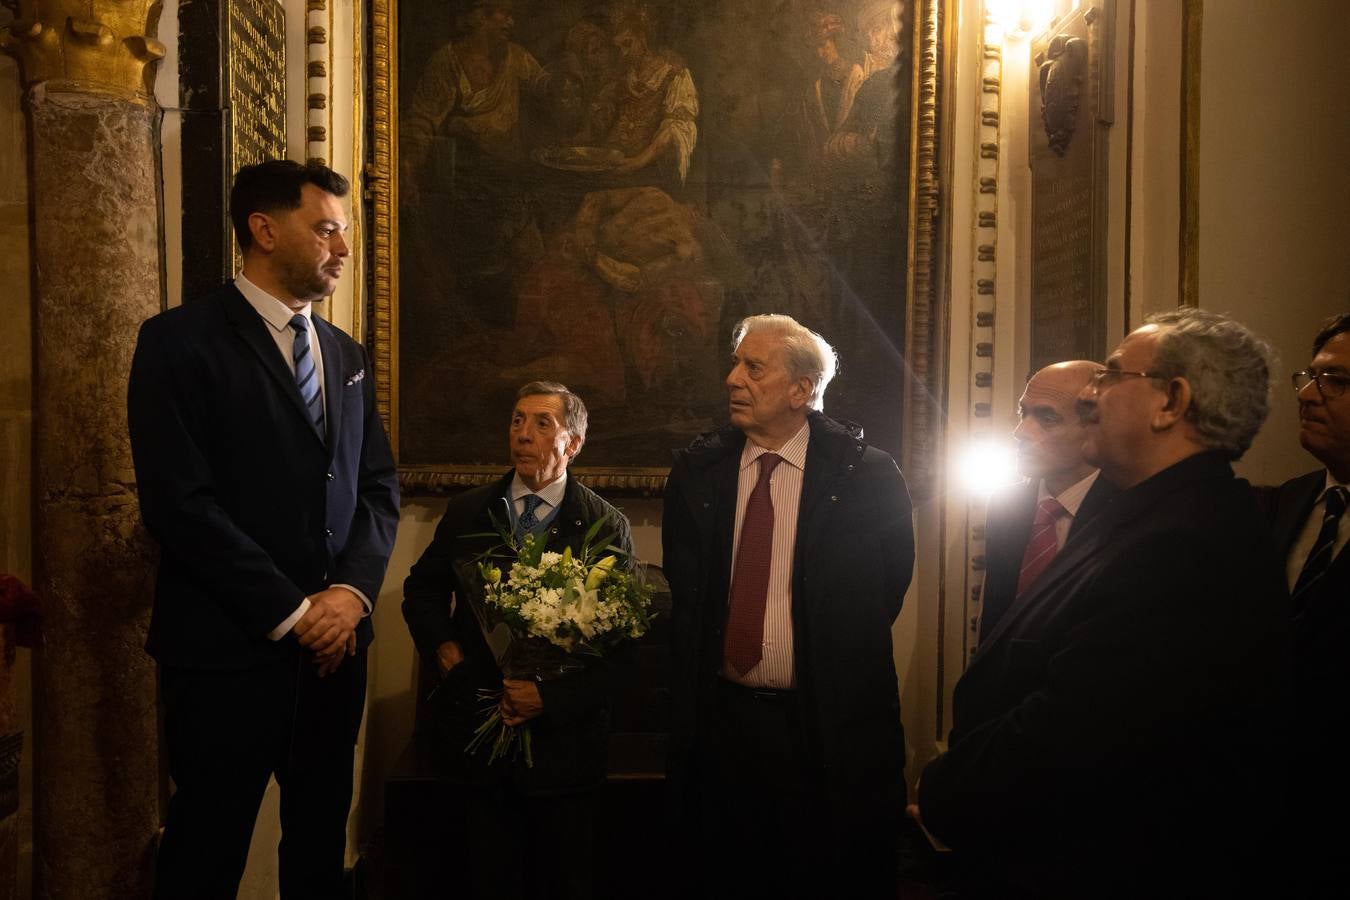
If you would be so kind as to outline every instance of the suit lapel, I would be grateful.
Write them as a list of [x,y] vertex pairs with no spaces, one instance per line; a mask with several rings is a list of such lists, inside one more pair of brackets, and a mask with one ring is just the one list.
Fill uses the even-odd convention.
[[1086,559],[1099,551],[1100,540],[1094,539],[1102,530],[1099,523],[1089,522],[1083,528],[1075,540],[1066,543],[1064,548],[1055,556],[1050,565],[1021,597],[1017,597],[999,621],[991,635],[983,642],[979,651],[971,663],[972,668],[985,654],[985,649],[994,646],[1006,631],[1029,609],[1035,607],[1043,596],[1054,591],[1067,574],[1074,572]]
[[1326,477],[1325,471],[1319,470],[1299,477],[1281,489],[1274,520],[1272,524],[1282,559],[1287,561],[1290,551],[1301,533],[1308,517],[1324,486]]
[[325,402],[325,428],[330,459],[332,458],[341,431],[342,401],[342,392],[344,388],[344,370],[341,348],[333,332],[332,326],[315,315],[312,319],[321,350],[324,367]]
[[269,327],[237,289],[231,286],[224,299],[225,313],[240,337],[251,349],[272,378],[278,390],[290,400],[297,414],[310,425],[310,430],[318,441],[319,436],[308,413],[293,375],[278,350],[277,345],[269,332]]
[[732,557],[741,450],[728,454],[716,463],[713,472],[714,495],[711,501],[713,514],[714,540],[721,564],[721,571],[726,573],[728,589],[732,570]]
[[827,495],[837,479],[838,474],[833,442],[818,429],[813,428],[808,442],[798,514],[798,538],[801,534],[800,524],[811,521],[811,513],[823,497]]

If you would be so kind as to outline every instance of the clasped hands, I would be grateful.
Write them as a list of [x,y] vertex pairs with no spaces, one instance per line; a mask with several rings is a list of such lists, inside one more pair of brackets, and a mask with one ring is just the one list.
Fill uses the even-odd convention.
[[347,656],[355,655],[356,647],[355,630],[364,612],[364,605],[352,591],[341,587],[332,587],[307,597],[311,606],[291,630],[302,646],[313,653],[319,676],[324,677],[336,670]]

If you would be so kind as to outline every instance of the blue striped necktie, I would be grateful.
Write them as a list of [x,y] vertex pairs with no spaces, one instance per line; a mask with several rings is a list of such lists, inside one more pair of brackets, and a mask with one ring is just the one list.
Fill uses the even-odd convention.
[[303,400],[311,418],[321,438],[326,437],[323,402],[309,337],[309,322],[302,314],[295,314],[288,325],[296,331],[293,346],[293,355],[296,382]]
[[531,493],[523,496],[524,509],[517,523],[517,539],[523,541],[525,536],[533,531],[539,524],[537,512],[544,499],[536,494]]

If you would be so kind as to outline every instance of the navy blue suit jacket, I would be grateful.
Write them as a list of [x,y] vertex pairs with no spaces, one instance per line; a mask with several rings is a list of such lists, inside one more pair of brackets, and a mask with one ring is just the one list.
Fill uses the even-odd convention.
[[[1293,617],[1295,694],[1293,742],[1298,754],[1298,764],[1293,770],[1295,782],[1292,828],[1307,858],[1308,896],[1318,895],[1332,885],[1338,893],[1344,879],[1339,860],[1350,831],[1341,812],[1350,801],[1350,772],[1343,761],[1350,742],[1350,708],[1344,700],[1350,685],[1350,656],[1345,650],[1350,634],[1350,552],[1342,548],[1320,580],[1306,590]],[[1287,559],[1326,484],[1326,469],[1316,470],[1266,490],[1264,501],[1282,559]]]
[[[143,323],[131,370],[128,404],[129,424],[143,520],[162,549],[147,650],[164,665],[216,669],[245,668],[275,659],[287,643],[266,637],[309,595],[337,583],[353,585],[376,601],[398,525],[398,481],[390,448],[374,404],[374,378],[362,346],[315,315],[312,328],[323,354],[327,436],[326,442],[309,419],[293,377],[261,317],[232,284],[201,300],[157,315]],[[362,647],[374,637],[367,617],[356,632]]]

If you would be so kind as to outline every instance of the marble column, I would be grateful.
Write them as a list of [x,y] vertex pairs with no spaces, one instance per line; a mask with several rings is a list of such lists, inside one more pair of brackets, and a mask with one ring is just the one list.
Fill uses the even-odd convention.
[[157,108],[148,89],[154,61],[164,55],[154,38],[160,5],[150,0],[20,0],[19,16],[0,37],[0,47],[19,58],[28,113],[34,267],[34,573],[46,616],[34,658],[34,896],[48,900],[145,897],[159,817],[160,774],[153,665],[142,649],[150,602],[152,550],[139,522],[125,414],[126,381],[139,323],[161,309]]

